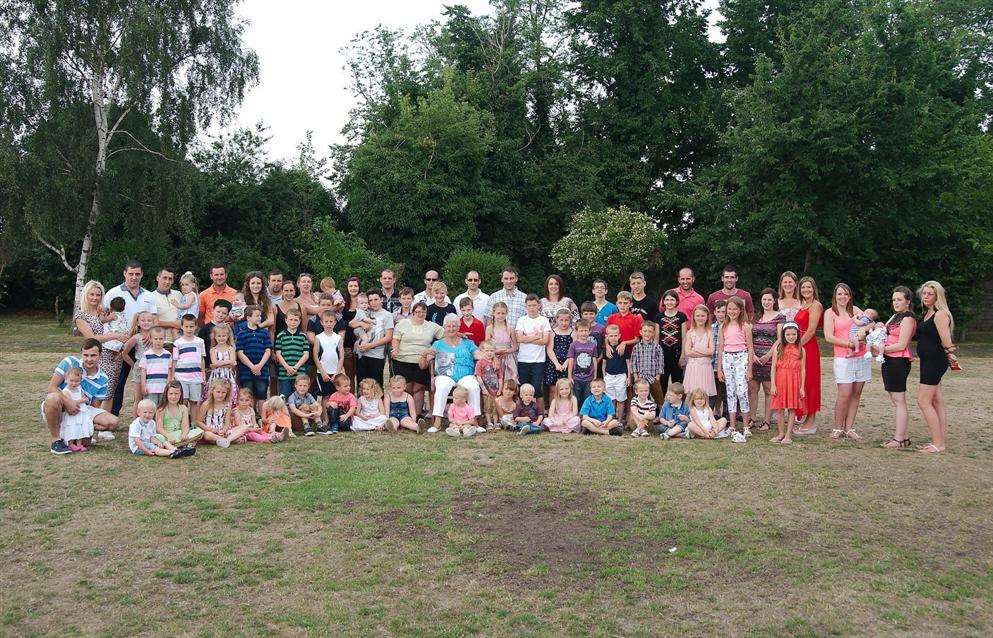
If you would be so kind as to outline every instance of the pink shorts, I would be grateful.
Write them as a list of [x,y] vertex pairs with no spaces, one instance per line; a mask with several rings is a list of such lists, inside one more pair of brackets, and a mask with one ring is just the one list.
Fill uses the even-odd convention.
[[251,431],[245,434],[246,439],[251,442],[266,443],[270,443],[270,436],[268,433],[257,431]]

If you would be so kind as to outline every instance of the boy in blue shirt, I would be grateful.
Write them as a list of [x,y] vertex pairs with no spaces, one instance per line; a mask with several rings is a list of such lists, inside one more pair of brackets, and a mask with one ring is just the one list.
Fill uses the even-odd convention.
[[272,353],[272,346],[268,329],[259,327],[261,320],[261,310],[259,306],[252,305],[245,309],[245,326],[236,334],[236,350],[239,363],[239,378],[240,386],[249,389],[255,398],[257,412],[261,414],[264,403],[267,397],[269,381],[269,368],[268,364]]
[[667,440],[674,436],[685,435],[689,422],[689,408],[685,401],[685,391],[682,383],[677,382],[671,384],[668,389],[665,400],[660,410],[658,430],[662,438]]
[[581,426],[585,432],[589,433],[618,436],[622,435],[623,427],[615,417],[615,412],[613,402],[605,393],[605,382],[601,379],[594,379],[590,385],[591,395],[584,401],[580,410]]

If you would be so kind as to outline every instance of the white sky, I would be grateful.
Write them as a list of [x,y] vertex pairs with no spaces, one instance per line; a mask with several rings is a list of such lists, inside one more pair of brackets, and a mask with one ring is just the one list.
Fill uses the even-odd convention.
[[[224,129],[250,127],[261,120],[269,127],[271,159],[290,159],[296,156],[296,146],[303,140],[308,129],[314,130],[314,144],[318,155],[325,156],[329,144],[343,142],[340,132],[355,101],[349,89],[349,81],[341,51],[357,33],[372,29],[378,24],[406,30],[439,18],[445,5],[465,4],[475,15],[489,11],[489,0],[258,0],[243,0],[239,13],[250,21],[245,34],[245,45],[255,50],[261,60],[259,84],[248,93],[238,112],[237,118]],[[714,7],[717,0],[707,0],[704,4]]]

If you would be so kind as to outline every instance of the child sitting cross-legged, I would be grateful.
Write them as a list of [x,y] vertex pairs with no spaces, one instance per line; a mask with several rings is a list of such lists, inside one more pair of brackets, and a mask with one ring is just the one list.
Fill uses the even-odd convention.
[[446,435],[454,437],[472,437],[480,431],[485,431],[485,428],[477,428],[473,408],[468,402],[469,391],[461,386],[456,386],[452,393],[452,402],[448,409],[448,419],[449,423],[446,429]]
[[190,408],[183,404],[184,392],[182,383],[174,380],[167,383],[156,413],[156,431],[171,444],[180,447],[188,445],[195,445],[203,436],[203,431],[198,427],[191,427]]
[[667,440],[672,437],[685,436],[689,425],[689,407],[686,403],[684,386],[679,381],[669,385],[665,399],[659,413],[659,423],[658,430],[662,438]]
[[513,428],[523,435],[540,433],[543,429],[542,425],[543,415],[535,399],[535,387],[528,383],[520,384],[519,391],[520,399],[513,413]]
[[689,437],[710,439],[719,438],[725,438],[730,434],[727,428],[728,420],[724,418],[715,419],[713,412],[709,406],[709,399],[706,393],[701,389],[695,389],[690,396],[690,422],[687,430]]
[[580,410],[581,426],[586,433],[621,436],[623,428],[619,421],[615,418],[614,403],[605,393],[605,382],[601,379],[594,379],[590,385],[591,395],[586,398]]
[[352,419],[352,431],[385,431],[396,433],[396,429],[392,425],[384,413],[381,399],[382,391],[378,383],[372,378],[361,380],[359,386],[360,394],[358,398],[356,411]]
[[285,402],[282,396],[277,394],[266,401],[263,405],[263,425],[270,437],[270,441],[284,441],[288,438],[297,436],[292,431],[291,418]]
[[633,385],[635,395],[632,399],[629,412],[628,422],[632,429],[631,437],[649,437],[649,429],[653,428],[656,417],[657,405],[651,396],[650,391],[651,384],[643,378],[638,378]]
[[494,400],[499,426],[503,429],[513,429],[514,423],[514,412],[517,406],[517,400],[518,384],[516,380],[509,378],[504,380],[499,396]]
[[578,415],[578,403],[574,394],[571,380],[567,378],[561,378],[556,383],[549,409],[549,415],[543,422],[549,432],[560,433],[580,433],[580,419]]
[[310,378],[305,374],[300,374],[294,380],[294,389],[285,400],[286,405],[290,413],[301,419],[305,436],[309,432],[315,431],[321,434],[326,434],[328,429],[321,421],[322,408],[320,404],[310,392]]
[[177,448],[156,432],[155,412],[156,406],[151,400],[143,399],[138,402],[136,409],[137,416],[130,425],[128,435],[129,447],[132,454],[139,456],[153,456],[179,458],[195,455],[195,448],[191,447]]

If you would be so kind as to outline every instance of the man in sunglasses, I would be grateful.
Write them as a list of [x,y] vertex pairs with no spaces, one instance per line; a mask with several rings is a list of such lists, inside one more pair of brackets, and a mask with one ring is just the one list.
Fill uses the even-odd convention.
[[489,301],[489,295],[480,290],[481,277],[477,271],[469,271],[466,276],[465,283],[467,287],[467,291],[457,296],[452,304],[458,309],[460,306],[461,299],[467,298],[471,300],[473,304],[473,314],[478,320],[483,321],[485,316],[485,312]]
[[[423,301],[427,306],[434,302],[433,291],[434,284],[439,281],[439,273],[434,270],[430,270],[425,273],[424,278],[425,289],[414,296],[413,301],[413,305]],[[452,303],[446,294],[445,299],[445,305]]]

